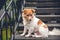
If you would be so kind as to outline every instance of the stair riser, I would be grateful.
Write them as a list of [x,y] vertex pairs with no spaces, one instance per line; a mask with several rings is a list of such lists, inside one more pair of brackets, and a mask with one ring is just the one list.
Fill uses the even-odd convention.
[[[17,31],[23,31],[24,29],[24,27],[22,26],[18,27],[17,26]],[[60,29],[60,27],[56,27],[50,26],[52,27],[48,27],[51,32],[54,28]]]
[[44,1],[44,2],[48,1],[49,3],[49,1],[54,2],[60,2],[60,0],[26,0],[28,2],[43,2]]

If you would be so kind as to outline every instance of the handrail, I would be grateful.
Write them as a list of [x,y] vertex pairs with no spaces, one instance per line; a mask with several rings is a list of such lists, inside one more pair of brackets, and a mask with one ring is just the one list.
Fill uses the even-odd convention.
[[[5,14],[5,10],[0,18],[0,21],[2,19]],[[12,0],[11,0],[9,5],[7,6],[6,11],[8,9],[12,2]]]
[[[12,30],[13,28],[11,28],[11,24],[14,24],[14,25],[12,25],[13,27],[15,24],[14,23],[15,23],[15,22],[14,23],[10,23],[10,22],[13,22],[12,18],[10,17],[12,11],[14,12],[14,10],[12,10],[13,9],[13,0],[10,0],[9,3],[6,8],[6,2],[4,6],[5,6],[5,9],[2,15],[1,15],[0,20],[1,21],[0,24],[1,24],[0,26],[2,27],[0,29],[1,29],[1,39],[3,40],[3,37],[2,34],[3,34],[3,30],[5,28],[6,30],[5,30],[6,31],[6,34],[5,35],[6,35],[6,40],[8,40],[9,39],[7,34],[8,34],[8,27],[10,29],[11,32],[10,33],[9,35],[10,35],[10,40],[11,40],[11,37],[13,32]],[[9,12],[9,10],[11,11]],[[4,24],[4,22],[6,23]],[[9,8],[12,8],[12,9]],[[3,23],[2,20],[3,20]],[[10,13],[10,15],[9,14]],[[7,18],[9,18],[7,19]],[[4,20],[6,20],[4,21]],[[7,20],[9,20],[7,21]],[[4,27],[4,26],[6,26]],[[13,14],[14,15],[14,14]],[[10,18],[11,18],[11,19]]]

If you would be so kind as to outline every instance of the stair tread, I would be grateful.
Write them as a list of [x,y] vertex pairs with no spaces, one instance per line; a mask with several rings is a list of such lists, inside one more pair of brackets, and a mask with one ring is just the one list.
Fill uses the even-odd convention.
[[28,5],[26,4],[31,5],[36,5],[37,6],[38,5],[43,6],[41,5],[50,6],[48,5],[53,6],[60,6],[56,4],[59,4],[60,2],[38,2],[40,3],[36,2],[26,2],[25,5]]
[[[60,28],[60,23],[56,23],[58,24],[46,24],[49,26],[55,26],[55,27],[59,26]],[[23,26],[23,24],[19,24],[19,26]]]
[[59,10],[60,12],[60,8],[35,8],[38,14],[39,13],[60,13]]
[[60,8],[35,8],[38,9],[60,9]]
[[15,35],[15,39],[27,39],[25,40],[31,39],[29,40],[33,39],[34,40],[34,39],[36,40],[39,39],[37,40],[41,39],[50,40],[48,39],[53,40],[60,40],[60,36],[58,35],[49,35],[48,38],[40,38],[28,37],[21,37],[19,33],[18,35]]
[[28,2],[43,2],[47,1],[56,2],[60,2],[60,0],[25,0]]
[[[60,9],[60,8],[41,8],[33,7],[31,8],[37,9]],[[25,8],[29,8],[31,7],[23,7]]]
[[60,4],[60,2],[42,2],[38,3],[34,2],[26,2],[25,5],[27,7],[31,6],[42,7],[58,7],[56,8],[60,7],[60,5],[57,4]]
[[38,17],[60,17],[60,15],[35,15]]
[[[35,9],[36,9],[36,13],[50,13],[48,14],[55,13],[60,13],[60,8],[41,8],[33,7],[29,7]],[[28,7],[23,7],[26,8],[30,8]]]

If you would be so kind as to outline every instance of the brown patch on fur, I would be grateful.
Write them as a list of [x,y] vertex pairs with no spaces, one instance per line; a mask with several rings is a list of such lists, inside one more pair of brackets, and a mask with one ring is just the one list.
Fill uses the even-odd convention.
[[[40,25],[44,24],[43,23],[40,19],[37,24]],[[42,26],[45,28],[49,28],[48,27],[46,24]]]
[[21,12],[25,14],[25,15],[28,14],[32,14],[36,11],[33,9],[26,9],[28,8],[25,9]]
[[40,25],[44,24],[43,23],[40,19],[37,24]]

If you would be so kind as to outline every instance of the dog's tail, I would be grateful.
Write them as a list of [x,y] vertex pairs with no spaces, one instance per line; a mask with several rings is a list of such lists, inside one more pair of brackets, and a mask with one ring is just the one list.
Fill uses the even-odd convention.
[[55,28],[51,31],[49,31],[49,35],[60,35],[60,29],[57,29]]

